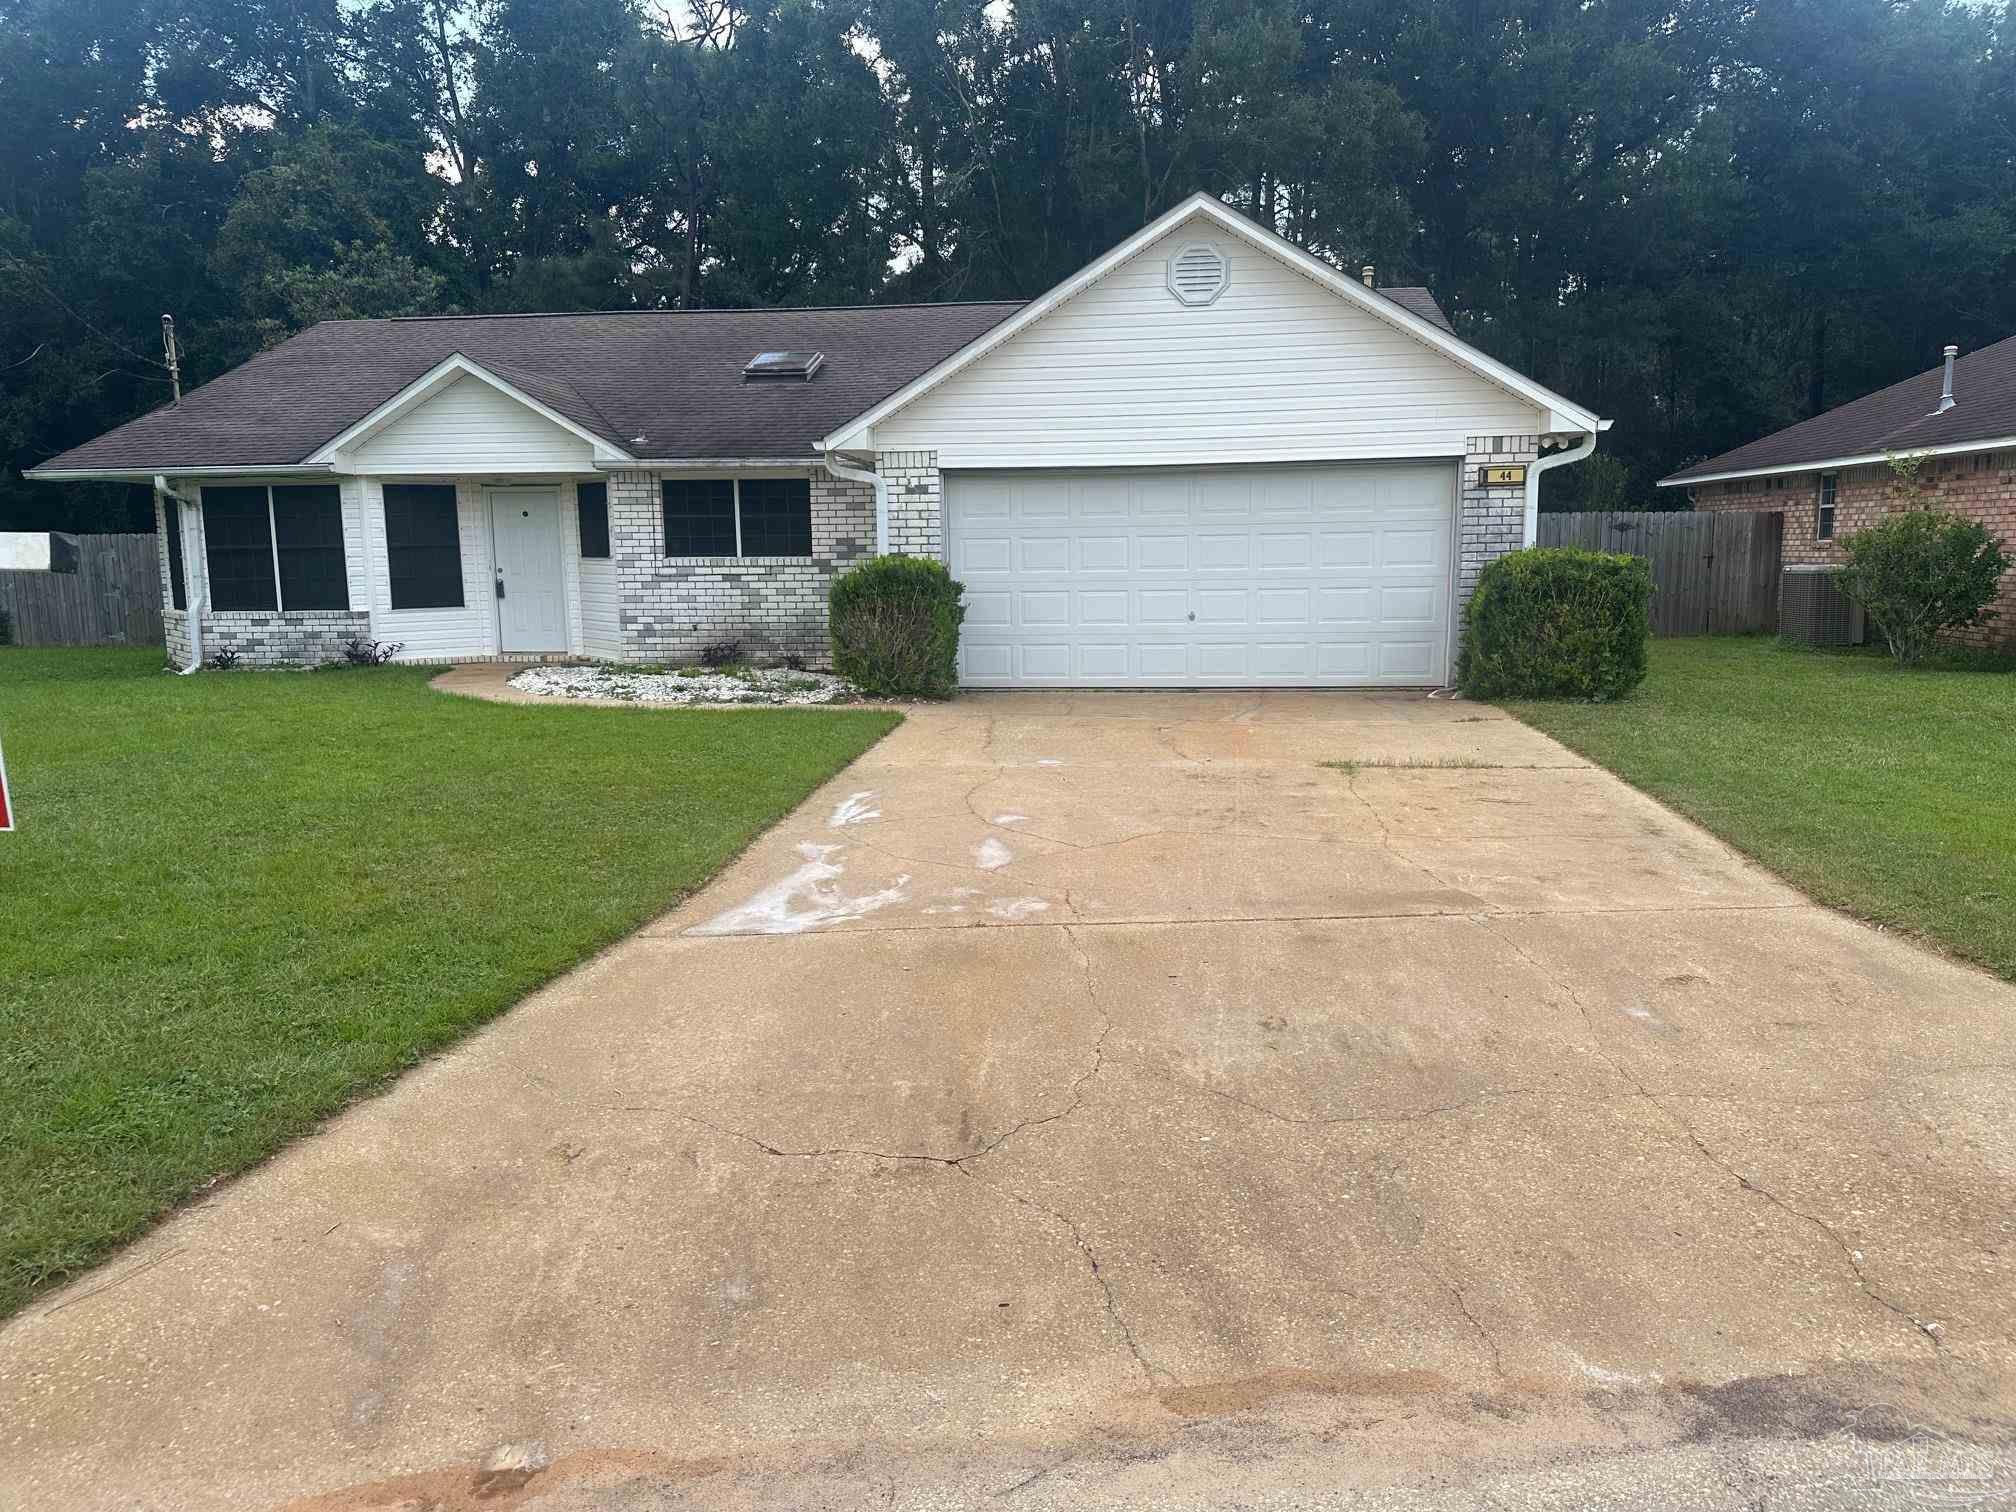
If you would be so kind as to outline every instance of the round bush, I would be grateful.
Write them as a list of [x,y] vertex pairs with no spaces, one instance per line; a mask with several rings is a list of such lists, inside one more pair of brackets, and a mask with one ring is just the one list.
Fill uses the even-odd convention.
[[829,620],[834,671],[865,692],[883,697],[944,698],[956,692],[958,635],[964,615],[963,588],[939,562],[921,557],[888,555],[871,558],[836,579],[829,594]]
[[1482,698],[1529,696],[1605,700],[1625,695],[1643,680],[1647,663],[1651,580],[1648,562],[1631,556],[1561,548],[1530,548],[1503,556],[1485,566],[1466,611],[1458,680],[1466,695]]

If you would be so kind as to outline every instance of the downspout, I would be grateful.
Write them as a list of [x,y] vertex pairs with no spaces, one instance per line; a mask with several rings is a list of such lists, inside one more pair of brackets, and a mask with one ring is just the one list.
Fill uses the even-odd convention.
[[876,555],[886,555],[889,550],[889,508],[887,480],[878,473],[838,461],[832,453],[822,453],[822,461],[825,469],[837,479],[868,484],[874,491],[875,535]]
[[[178,675],[187,675],[199,671],[203,664],[201,637],[202,610],[193,593],[187,592],[191,579],[188,542],[184,534],[180,540],[184,571],[185,599],[188,605],[186,616],[190,650],[190,664],[178,670]],[[157,474],[154,478],[155,493],[164,500],[164,522],[180,534],[183,529],[182,506],[194,504],[177,493],[164,475]],[[210,588],[207,569],[203,575],[203,587],[206,597]]]
[[1523,546],[1532,547],[1537,541],[1540,475],[1551,468],[1583,460],[1593,453],[1599,435],[1593,430],[1575,447],[1539,457],[1528,467],[1525,491],[1525,512]]

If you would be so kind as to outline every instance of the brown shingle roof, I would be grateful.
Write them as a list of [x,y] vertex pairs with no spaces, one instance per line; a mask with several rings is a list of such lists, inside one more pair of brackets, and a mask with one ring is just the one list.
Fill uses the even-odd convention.
[[[1019,309],[1019,302],[813,308],[414,318],[328,322],[312,327],[183,397],[41,464],[35,473],[172,471],[193,467],[254,469],[295,465],[456,352],[568,419],[639,458],[811,457],[818,440],[917,377]],[[743,382],[742,369],[759,350],[818,350],[827,360],[808,382]],[[1446,331],[1453,328],[1426,288],[1397,286],[1376,291]]]
[[[929,305],[396,319],[328,322],[312,327],[189,394],[44,463],[40,471],[170,471],[184,467],[257,467],[295,465],[457,351],[581,426],[641,458],[811,457],[820,438],[927,370],[1020,307],[1016,302]],[[743,383],[742,368],[759,350],[819,349],[827,361],[808,382]]]
[[1375,291],[1430,322],[1449,334],[1455,334],[1453,325],[1427,288],[1419,286],[1378,287]]
[[1956,359],[1953,409],[1935,415],[1943,384],[1943,364],[1847,404],[1681,470],[1660,481],[1664,485],[1678,485],[1725,473],[1783,471],[1839,460],[2016,436],[2016,335]]

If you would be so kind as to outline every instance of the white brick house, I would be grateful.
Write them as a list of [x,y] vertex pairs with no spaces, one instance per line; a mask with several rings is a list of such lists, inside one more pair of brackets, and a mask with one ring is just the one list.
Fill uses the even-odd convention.
[[944,559],[968,590],[961,677],[981,686],[1422,685],[1447,680],[1461,607],[1486,561],[1533,540],[1539,472],[1588,454],[1607,422],[1460,341],[1425,289],[1379,289],[1339,272],[1200,194],[1033,302],[325,322],[169,405],[32,470],[39,479],[131,478],[157,488],[170,656],[190,666],[228,649],[248,663],[330,660],[350,637],[398,643],[405,660],[560,657],[667,662],[730,640],[757,657],[824,658],[826,596],[836,574],[880,550]]

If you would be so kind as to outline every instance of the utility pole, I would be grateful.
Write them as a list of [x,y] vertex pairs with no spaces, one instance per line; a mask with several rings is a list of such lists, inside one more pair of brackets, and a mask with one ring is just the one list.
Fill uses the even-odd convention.
[[174,402],[179,404],[181,394],[178,345],[172,315],[164,313],[161,318],[162,332],[167,369],[170,375]]

